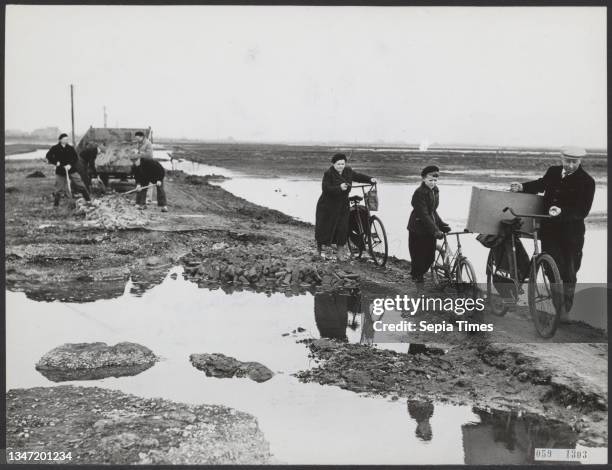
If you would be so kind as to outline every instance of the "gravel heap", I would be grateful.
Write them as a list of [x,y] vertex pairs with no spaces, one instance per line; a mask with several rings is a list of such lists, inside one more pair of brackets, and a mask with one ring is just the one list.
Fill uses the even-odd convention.
[[132,200],[121,196],[114,195],[93,199],[88,203],[82,199],[78,199],[76,203],[77,207],[75,213],[81,215],[85,215],[85,220],[84,225],[90,227],[98,227],[110,230],[117,230],[126,229],[143,226],[147,224],[148,220],[144,213],[135,208]]
[[334,263],[322,260],[301,250],[289,247],[282,242],[257,244],[231,241],[215,243],[195,249],[181,259],[184,269],[185,278],[196,282],[202,287],[215,287],[228,284],[258,291],[273,292],[287,292],[307,290],[318,287],[324,290],[352,287],[357,287],[359,276],[339,269]]
[[134,376],[153,366],[158,360],[154,353],[144,346],[134,343],[124,342],[111,346],[101,342],[96,343],[70,343],[64,344],[46,353],[36,365],[36,369],[49,380],[56,382],[79,380],[97,380],[110,377]]
[[143,365],[153,363],[158,359],[152,351],[146,347],[135,343],[125,342],[110,346],[102,342],[94,343],[70,343],[64,344],[46,353],[37,363],[36,368],[42,370],[91,369],[112,366],[124,366]]

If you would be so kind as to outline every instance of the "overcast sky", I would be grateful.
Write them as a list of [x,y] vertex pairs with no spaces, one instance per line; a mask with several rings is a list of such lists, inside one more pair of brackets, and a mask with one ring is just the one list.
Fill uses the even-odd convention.
[[268,141],[425,142],[497,145],[579,145],[606,148],[606,29],[604,8],[289,7],[169,6],[8,6],[6,20],[6,128],[27,130],[52,125],[70,130],[69,83],[75,83],[77,132],[103,124],[103,104],[108,108],[109,126],[152,126],[157,136]]

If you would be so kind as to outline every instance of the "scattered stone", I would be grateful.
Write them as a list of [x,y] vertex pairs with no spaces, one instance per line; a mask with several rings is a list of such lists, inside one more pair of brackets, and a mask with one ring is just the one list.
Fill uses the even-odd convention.
[[156,256],[151,256],[147,258],[146,263],[147,266],[154,266],[158,265],[163,264],[163,260],[160,257]]
[[45,175],[42,171],[38,170],[26,175],[26,178],[44,178],[45,176]]
[[268,367],[256,362],[243,362],[231,357],[218,353],[211,354],[194,354],[190,355],[190,361],[194,367],[205,372],[207,376],[219,378],[243,377],[247,377],[257,382],[264,382],[272,378],[274,374]]
[[257,291],[303,293],[318,288],[333,290],[359,287],[359,276],[339,269],[334,263],[318,259],[298,248],[288,246],[283,242],[264,239],[265,243],[253,243],[253,237],[238,233],[230,234],[231,243],[223,241],[199,247],[181,259],[184,268],[184,277],[197,283],[202,287],[230,286],[236,289],[249,289]]

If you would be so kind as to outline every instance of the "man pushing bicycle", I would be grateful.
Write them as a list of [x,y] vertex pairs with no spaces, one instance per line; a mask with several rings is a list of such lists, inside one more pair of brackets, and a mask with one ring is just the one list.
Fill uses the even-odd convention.
[[547,211],[553,208],[560,209],[560,216],[541,221],[540,237],[542,242],[542,250],[551,255],[557,264],[564,286],[565,312],[569,313],[573,304],[574,293],[577,280],[577,273],[580,268],[584,243],[585,227],[584,220],[589,213],[594,198],[595,186],[594,180],[584,169],[580,163],[587,153],[583,148],[563,148],[561,152],[561,165],[551,166],[542,178],[524,183],[513,182],[510,187],[511,191],[535,194],[543,192]]

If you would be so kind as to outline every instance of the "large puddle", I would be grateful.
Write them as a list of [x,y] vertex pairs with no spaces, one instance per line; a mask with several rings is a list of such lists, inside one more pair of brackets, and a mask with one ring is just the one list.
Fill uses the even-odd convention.
[[[305,344],[295,342],[300,338],[340,337],[344,334],[349,342],[372,342],[362,332],[360,315],[353,317],[350,310],[360,310],[340,301],[341,309],[332,307],[337,300],[308,295],[288,297],[281,294],[267,296],[250,292],[227,294],[220,290],[201,289],[180,276],[180,267],[172,270],[161,284],[143,292],[128,283],[123,295],[115,299],[84,303],[39,302],[27,299],[23,293],[7,292],[7,388],[55,385],[34,369],[34,364],[50,349],[67,342],[135,342],[149,347],[164,360],[136,375],[64,383],[117,389],[143,397],[160,397],[182,402],[220,404],[248,412],[256,416],[276,458],[283,462],[298,464],[449,464],[472,463],[532,463],[534,447],[579,448],[576,435],[565,425],[508,415],[493,414],[467,407],[364,396],[335,387],[301,383],[290,374],[313,366]],[[208,377],[190,365],[189,354],[219,352],[246,361],[259,361],[277,374],[264,384],[245,379],[220,379]],[[389,346],[406,353],[409,344],[394,344]],[[299,326],[306,331],[291,335]]]

